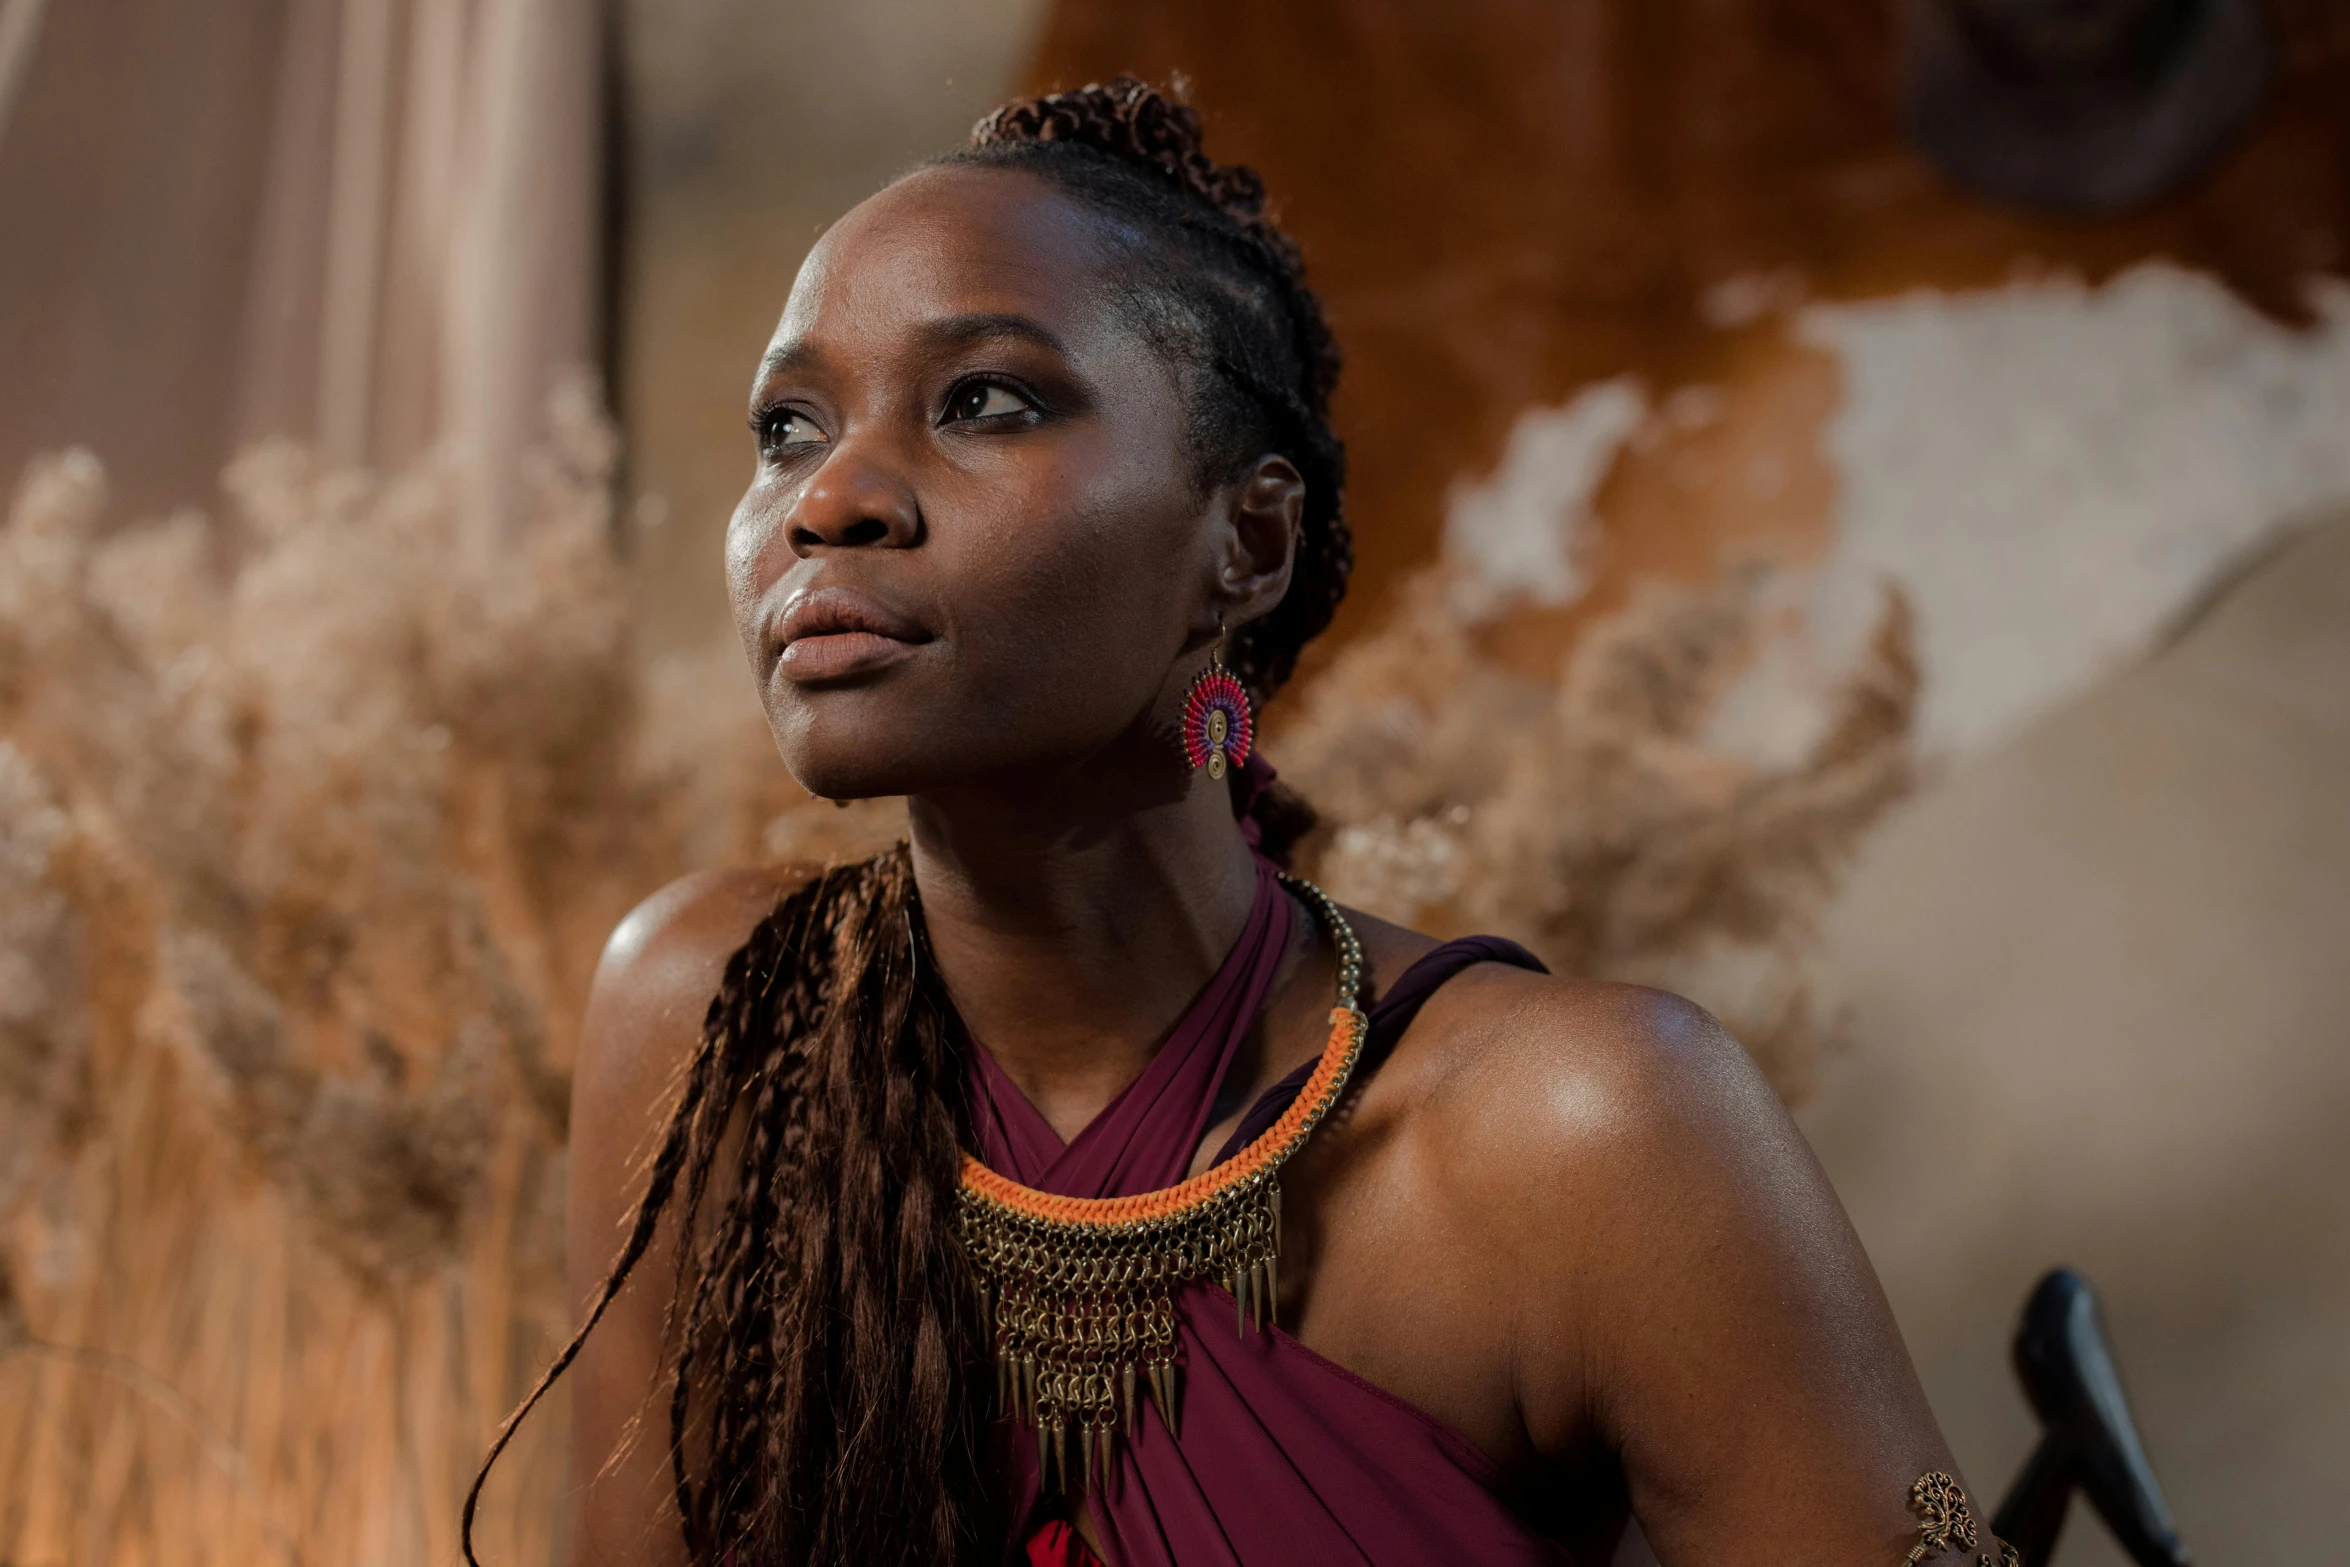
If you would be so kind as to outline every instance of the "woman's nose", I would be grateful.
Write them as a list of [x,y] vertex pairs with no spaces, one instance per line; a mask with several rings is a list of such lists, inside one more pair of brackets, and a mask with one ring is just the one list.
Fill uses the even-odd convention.
[[837,449],[801,493],[786,520],[788,541],[795,554],[804,558],[820,548],[901,547],[914,543],[920,528],[920,511],[909,486],[886,468],[855,452]]

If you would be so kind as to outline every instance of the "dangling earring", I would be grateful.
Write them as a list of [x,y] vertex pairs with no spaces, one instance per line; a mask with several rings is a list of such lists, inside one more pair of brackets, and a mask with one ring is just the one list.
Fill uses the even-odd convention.
[[1223,665],[1225,633],[1220,620],[1216,643],[1210,661],[1191,684],[1185,706],[1182,733],[1186,755],[1192,769],[1205,768],[1210,779],[1221,781],[1230,769],[1244,764],[1250,752],[1253,732],[1251,707],[1244,687]]

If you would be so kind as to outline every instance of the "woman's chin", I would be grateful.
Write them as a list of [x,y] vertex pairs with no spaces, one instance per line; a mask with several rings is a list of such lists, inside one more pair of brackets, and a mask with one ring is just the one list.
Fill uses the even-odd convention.
[[835,801],[1007,788],[1030,792],[1067,777],[1073,768],[1096,774],[1116,795],[1128,793],[1134,769],[1118,767],[1122,741],[1141,746],[1169,769],[1179,792],[1184,777],[1179,752],[1171,742],[1160,747],[1130,720],[1071,724],[1071,714],[1056,714],[1064,722],[1023,728],[974,717],[978,704],[957,702],[944,713],[930,705],[919,711],[904,703],[884,713],[877,703],[794,704],[769,712],[778,749],[792,776],[812,794]]
[[970,771],[954,756],[937,754],[927,747],[917,751],[892,742],[891,738],[873,739],[801,731],[779,734],[779,752],[793,778],[814,796],[837,801],[903,796],[951,785]]
[[795,759],[787,751],[785,758],[787,769],[802,787],[818,798],[841,802],[898,796],[913,792],[894,769],[852,764],[837,760],[821,762]]

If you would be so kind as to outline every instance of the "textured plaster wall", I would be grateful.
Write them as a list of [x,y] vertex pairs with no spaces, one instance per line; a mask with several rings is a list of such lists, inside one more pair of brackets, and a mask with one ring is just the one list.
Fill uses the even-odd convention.
[[[2295,521],[2350,498],[2350,286],[2312,280],[2313,325],[2293,330],[2259,314],[2208,275],[2153,261],[2096,286],[2059,276],[1970,291],[1916,290],[1880,300],[1802,306],[1788,322],[1794,342],[1827,356],[1840,395],[1803,460],[1825,464],[1834,496],[1824,540],[1784,540],[1757,553],[1792,571],[1790,608],[1727,717],[1741,746],[1779,752],[1816,728],[1828,680],[1850,662],[1881,611],[1883,584],[1896,583],[1914,604],[1925,683],[1918,738],[1928,756],[1945,759],[1984,748],[2141,656],[2174,622]],[[1445,550],[1497,599],[1570,607],[1585,596],[1611,547],[1599,494],[1620,461],[1722,421],[1730,395],[1717,385],[1688,384],[1660,403],[1628,375],[1521,415],[1491,473],[1455,482],[1446,515]],[[1756,461],[1746,480],[1767,487],[1768,468]]]
[[[2350,513],[2293,532],[2172,645],[1951,769],[1867,848],[1830,922],[1833,980],[1853,1010],[1856,1044],[1803,1117],[1887,1285],[1936,1407],[1972,1478],[2001,1485],[2021,1462],[2033,1433],[2004,1365],[2011,1312],[2042,1266],[2066,1261],[2098,1282],[2151,1454],[2200,1561],[2254,1563],[2339,1559],[2338,1505],[2350,1440],[2350,1053],[2350,793]],[[2063,1567],[2107,1567],[2123,1558],[2077,1511]]]
[[[2042,1269],[2065,1261],[2099,1282],[2150,1445],[2189,1539],[2207,1560],[2278,1561],[2323,1556],[2350,1420],[2350,1059],[2340,1025],[2350,1008],[2350,373],[2350,301],[2338,283],[2313,283],[2314,324],[2280,328],[2203,274],[2152,262],[2095,287],[2059,277],[1794,310],[1794,334],[1830,359],[1841,397],[1817,437],[1836,495],[1825,543],[1781,552],[1783,605],[1723,719],[1738,748],[1780,752],[1818,729],[1827,681],[1851,661],[1890,580],[1913,601],[1924,681],[1918,737],[1933,782],[1865,850],[1828,924],[1823,989],[1848,1015],[1851,1043],[1803,1117],[1881,1272],[1940,1415],[1974,1482],[1994,1492],[2021,1466],[2034,1430],[2004,1362],[2014,1310]],[[1522,417],[1492,474],[1454,487],[1445,546],[1494,599],[1572,605],[1610,546],[1600,497],[1613,466],[1720,409],[1651,397],[1622,377]],[[2103,1531],[2076,1518],[2065,1567],[2120,1562]]]
[[1832,646],[1866,634],[1883,578],[1899,581],[1917,603],[1921,658],[1930,672],[1920,735],[1931,752],[1967,751],[1989,743],[2143,652],[2151,637],[2285,523],[2350,497],[2350,286],[2313,282],[2314,325],[2294,332],[2260,315],[2207,275],[2152,261],[2093,288],[2071,279],[2021,282],[1996,290],[1910,293],[1879,301],[1813,306],[1798,318],[1799,336],[1835,355],[1846,395],[1822,436],[1839,480],[1832,543],[1820,568],[1819,630]]

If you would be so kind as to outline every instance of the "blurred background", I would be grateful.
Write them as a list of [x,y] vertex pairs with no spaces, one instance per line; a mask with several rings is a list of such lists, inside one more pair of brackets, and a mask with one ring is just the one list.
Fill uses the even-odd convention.
[[[893,805],[813,809],[773,760],[725,615],[717,548],[751,461],[744,389],[799,259],[824,224],[1013,92],[1133,73],[1183,84],[1219,157],[1263,170],[1349,354],[1339,402],[1360,568],[1342,619],[1266,717],[1268,753],[1325,811],[1308,866],[1345,899],[1436,931],[1503,930],[1569,968],[1673,986],[1722,1014],[1795,1106],[1865,1239],[1969,1479],[1996,1495],[2034,1440],[2005,1352],[2024,1292],[2059,1261],[2097,1281],[2151,1454],[2201,1560],[2303,1562],[2337,1554],[2350,1424],[2350,121],[2350,4],[2317,0],[1481,0],[1431,10],[1376,1],[233,0],[0,0],[0,956],[0,1563],[450,1562],[459,1500],[489,1433],[561,1337],[562,1142],[571,1044],[595,952],[620,913],[677,872],[734,859],[863,853],[896,830]],[[530,1427],[485,1502],[486,1560],[557,1559],[561,1404]],[[2078,1509],[2059,1560],[2088,1567],[2122,1558]]]

